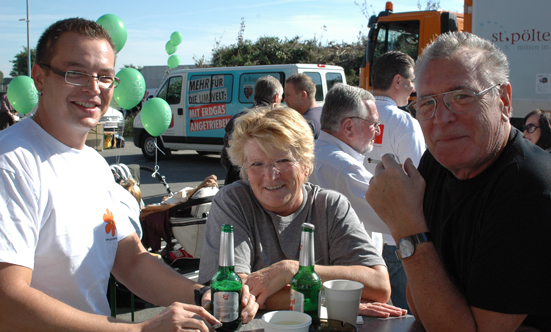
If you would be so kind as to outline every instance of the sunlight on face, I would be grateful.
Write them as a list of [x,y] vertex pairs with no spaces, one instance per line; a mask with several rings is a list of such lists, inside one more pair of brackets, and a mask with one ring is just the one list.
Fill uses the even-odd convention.
[[307,170],[300,162],[296,164],[288,171],[284,172],[280,172],[271,165],[274,161],[284,159],[297,160],[290,151],[274,151],[268,155],[261,149],[258,143],[255,139],[249,139],[245,145],[246,162],[245,167],[254,163],[263,163],[268,165],[262,174],[246,170],[251,187],[256,198],[263,207],[268,210],[283,216],[289,215],[297,210],[302,203],[303,199],[302,187],[305,181],[307,174]]

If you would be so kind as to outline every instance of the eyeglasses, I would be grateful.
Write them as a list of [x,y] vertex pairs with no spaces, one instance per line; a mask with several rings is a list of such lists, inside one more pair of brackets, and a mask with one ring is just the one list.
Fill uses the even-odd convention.
[[533,124],[528,124],[523,126],[523,132],[525,131],[531,134],[535,132],[537,128],[541,128],[540,127]]
[[[501,84],[496,84],[478,93],[472,91],[467,89],[458,90],[432,95],[419,98],[411,102],[406,108],[411,112],[415,112],[417,120],[424,121],[433,118],[436,113],[438,99],[442,99],[446,107],[452,112],[456,114],[463,114],[472,111],[478,103],[478,98]],[[443,97],[436,98],[436,96],[441,96]]]
[[119,77],[113,76],[94,76],[90,74],[74,71],[68,71],[64,72],[60,70],[51,67],[51,66],[44,64],[38,64],[41,66],[50,70],[54,73],[65,78],[65,82],[72,85],[81,86],[88,86],[92,78],[96,79],[100,88],[107,90],[116,87],[115,82],[117,85],[120,81]]
[[356,116],[352,116],[347,118],[353,118],[362,120],[366,121],[370,123],[374,126],[375,129],[378,129],[381,123],[382,122],[378,122],[366,119]]
[[280,173],[291,171],[292,169],[300,160],[283,159],[279,159],[271,163],[255,162],[251,163],[248,167],[243,166],[244,169],[250,172],[254,175],[263,175],[270,164],[274,169]]

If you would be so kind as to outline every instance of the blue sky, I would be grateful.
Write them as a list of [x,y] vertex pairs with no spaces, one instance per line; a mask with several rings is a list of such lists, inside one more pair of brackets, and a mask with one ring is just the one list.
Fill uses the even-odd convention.
[[[360,31],[367,33],[367,20],[353,0],[271,0],[246,2],[228,1],[191,1],[187,0],[173,1],[150,1],[136,0],[132,1],[102,0],[89,1],[75,0],[58,0],[54,1],[36,0],[29,0],[30,46],[34,48],[40,35],[49,25],[58,20],[77,16],[96,21],[103,14],[114,14],[120,17],[127,27],[128,37],[126,44],[117,57],[116,71],[126,64],[132,64],[137,66],[156,65],[166,65],[168,57],[164,47],[174,30],[183,34],[183,42],[178,47],[176,54],[180,56],[182,64],[194,64],[193,57],[210,59],[216,40],[222,45],[228,45],[236,43],[242,16],[245,20],[244,38],[254,41],[263,36],[276,36],[282,38],[291,38],[298,36],[304,39],[319,38],[324,44],[329,41],[346,42],[356,42]],[[27,45],[27,27],[26,22],[18,20],[26,18],[26,0],[1,0],[0,23],[0,69],[7,78],[12,68],[11,59]],[[417,0],[398,0],[394,2],[394,12],[413,11],[417,10]],[[367,3],[369,15],[384,10],[385,1],[355,0],[360,4]],[[440,0],[441,8],[445,10],[463,11],[463,0]],[[421,2],[424,9],[426,0]]]

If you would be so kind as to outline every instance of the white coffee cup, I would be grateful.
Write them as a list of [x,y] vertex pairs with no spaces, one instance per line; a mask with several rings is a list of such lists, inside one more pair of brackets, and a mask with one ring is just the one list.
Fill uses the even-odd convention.
[[280,310],[282,311],[275,311],[269,312],[263,315],[261,320],[265,332],[308,332],[312,320],[310,316],[302,312],[294,311]]
[[328,318],[343,321],[355,325],[357,319],[362,290],[365,286],[361,283],[355,281],[338,279],[324,282],[323,285],[325,289],[325,295]]

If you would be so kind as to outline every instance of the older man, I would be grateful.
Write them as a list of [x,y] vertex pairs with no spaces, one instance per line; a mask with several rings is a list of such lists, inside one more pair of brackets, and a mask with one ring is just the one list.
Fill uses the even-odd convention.
[[[37,329],[55,331],[151,331],[187,329],[210,331],[217,320],[201,307],[181,303],[194,303],[194,291],[202,287],[181,276],[148,253],[143,247],[130,222],[129,209],[122,206],[117,185],[105,160],[94,150],[85,146],[86,136],[108,109],[115,85],[115,46],[107,32],[96,22],[75,18],[56,22],[43,33],[37,45],[36,63],[33,68],[32,75],[40,96],[36,115],[0,132],[0,329],[8,331],[28,331]],[[138,296],[150,302],[169,307],[159,315],[139,324],[133,324],[108,317],[110,310],[105,296],[110,272]],[[250,319],[258,307],[253,298],[244,294]]]
[[449,33],[441,36],[424,50],[416,65],[418,98],[414,104],[428,148],[420,163],[418,171],[409,159],[402,168],[389,156],[383,156],[383,162],[377,169],[366,195],[367,200],[389,227],[394,238],[399,244],[399,251],[408,279],[408,302],[413,313],[428,331],[514,331],[523,323],[545,331],[551,330],[551,288],[546,267],[549,260],[545,253],[551,228],[551,179],[549,171],[551,156],[523,139],[522,134],[510,125],[512,88],[508,80],[509,67],[505,55],[491,43],[469,33]]

